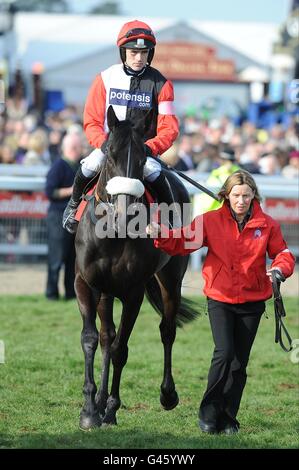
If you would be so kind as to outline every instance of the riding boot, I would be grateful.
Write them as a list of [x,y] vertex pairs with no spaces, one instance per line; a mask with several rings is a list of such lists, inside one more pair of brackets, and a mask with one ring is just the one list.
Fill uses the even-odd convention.
[[83,190],[87,184],[92,178],[84,176],[82,172],[81,166],[80,166],[75,176],[73,187],[73,192],[71,197],[64,211],[62,224],[65,229],[70,233],[74,234],[76,231],[78,223],[75,219],[76,212],[80,202],[81,202],[81,198]]

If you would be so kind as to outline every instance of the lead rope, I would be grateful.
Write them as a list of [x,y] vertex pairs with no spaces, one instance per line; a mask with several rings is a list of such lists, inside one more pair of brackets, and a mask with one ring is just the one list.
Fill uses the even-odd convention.
[[[282,349],[286,352],[290,352],[292,349],[292,340],[283,322],[282,317],[286,317],[286,314],[282,298],[280,291],[280,285],[281,283],[277,280],[274,272],[271,273],[272,281],[272,285],[274,301],[275,323],[275,343],[279,343]],[[286,337],[290,347],[285,346],[282,337],[282,331]]]

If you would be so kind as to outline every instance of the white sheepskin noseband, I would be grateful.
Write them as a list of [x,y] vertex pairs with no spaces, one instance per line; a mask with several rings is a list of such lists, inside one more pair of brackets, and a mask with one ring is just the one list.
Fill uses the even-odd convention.
[[134,196],[139,199],[144,193],[145,189],[144,186],[140,180],[126,177],[117,176],[112,178],[107,182],[106,189],[109,195],[115,195],[122,194]]

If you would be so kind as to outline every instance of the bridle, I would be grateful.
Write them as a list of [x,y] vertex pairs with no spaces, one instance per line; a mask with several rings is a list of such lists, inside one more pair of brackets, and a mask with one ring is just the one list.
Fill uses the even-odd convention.
[[[94,204],[90,204],[90,215],[92,220],[95,225],[98,220],[95,215],[96,204],[101,204],[106,207],[107,212],[114,211],[114,204],[112,201],[112,196],[107,193],[105,189],[104,193],[105,191],[107,197],[103,198],[99,193],[98,188],[102,183],[102,176],[105,172],[105,180],[107,180],[107,165],[106,165],[108,157],[108,146],[106,146],[105,152],[106,160],[104,161],[100,171],[98,179],[94,193],[90,195],[85,194],[84,199]],[[132,137],[130,137],[128,149],[127,160],[126,174],[126,178],[130,178],[131,163],[132,157]],[[96,174],[95,178],[96,180],[97,176]]]
[[[103,163],[99,173],[93,178],[97,180],[96,189],[93,195],[90,196],[84,199],[90,200],[94,198],[97,203],[110,204],[112,204],[108,194],[106,196],[106,200],[104,200],[99,196],[98,191],[98,187],[101,183],[101,181],[103,173],[107,174],[107,167],[106,163],[108,158],[108,146],[106,146],[105,151],[105,160]],[[127,165],[126,172],[126,177],[129,177],[131,164],[131,147],[132,149],[131,138],[130,141],[128,151]]]
[[[282,348],[285,352],[290,352],[292,349],[292,340],[283,322],[282,317],[286,317],[286,312],[284,306],[282,297],[280,291],[280,283],[277,279],[274,272],[271,273],[272,281],[272,285],[274,302],[275,322],[275,343],[279,343]],[[282,331],[285,335],[289,344],[289,347],[285,346],[282,337]]]

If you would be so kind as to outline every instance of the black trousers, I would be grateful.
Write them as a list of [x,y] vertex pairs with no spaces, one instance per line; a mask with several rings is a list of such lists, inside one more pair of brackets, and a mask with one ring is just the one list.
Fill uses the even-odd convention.
[[57,211],[49,211],[47,219],[48,239],[48,271],[46,291],[46,296],[49,298],[59,298],[59,292],[58,286],[60,270],[64,264],[64,278],[65,298],[70,299],[75,297],[74,283],[75,277],[75,248],[74,243],[75,235],[68,233],[62,226],[62,220],[63,212]]
[[234,305],[213,300],[208,298],[208,311],[215,347],[208,376],[208,385],[199,408],[199,417],[206,422],[211,423],[221,428],[228,424],[239,424],[236,418],[240,404],[247,377],[246,370],[252,345],[254,341],[259,324],[261,316],[265,309],[265,302],[249,302],[245,304],[238,304]]

